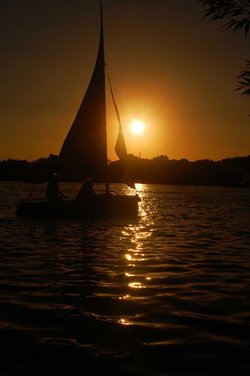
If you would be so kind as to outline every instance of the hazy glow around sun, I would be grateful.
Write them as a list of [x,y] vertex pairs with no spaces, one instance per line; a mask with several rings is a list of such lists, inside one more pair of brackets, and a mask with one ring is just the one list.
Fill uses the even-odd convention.
[[137,135],[144,133],[145,129],[145,124],[142,120],[138,119],[133,119],[131,123],[130,130],[131,128],[131,131],[135,134],[139,134]]

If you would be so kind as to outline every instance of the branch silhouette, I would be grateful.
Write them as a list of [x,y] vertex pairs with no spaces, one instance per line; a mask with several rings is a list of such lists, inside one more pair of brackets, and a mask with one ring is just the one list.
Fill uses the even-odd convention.
[[[243,32],[246,38],[249,32],[250,26],[250,0],[198,0],[202,5],[205,9],[205,17],[208,17],[212,20],[226,20],[223,27],[227,30],[231,29],[235,32]],[[236,89],[242,91],[241,95],[250,95],[250,60],[246,60],[246,63],[239,75],[237,81],[239,85]]]

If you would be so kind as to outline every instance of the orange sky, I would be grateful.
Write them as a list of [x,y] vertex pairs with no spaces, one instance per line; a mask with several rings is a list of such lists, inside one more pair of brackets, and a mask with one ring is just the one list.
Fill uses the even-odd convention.
[[[242,34],[221,30],[222,24],[204,19],[202,7],[194,0],[103,0],[106,59],[116,99],[121,114],[128,152],[147,158],[163,155],[176,159],[185,158],[192,160],[207,158],[216,160],[228,157],[250,155],[250,98],[241,96],[235,89],[237,76],[248,57],[248,43]],[[80,104],[91,76],[96,57],[99,34],[99,0],[0,0],[1,91],[0,114],[0,160],[10,158],[36,159],[51,154],[58,154]],[[118,129],[110,99],[108,95],[108,117],[109,159],[117,159],[113,151],[116,136]],[[146,122],[146,130],[143,135],[135,136],[129,131],[130,121],[138,117]]]

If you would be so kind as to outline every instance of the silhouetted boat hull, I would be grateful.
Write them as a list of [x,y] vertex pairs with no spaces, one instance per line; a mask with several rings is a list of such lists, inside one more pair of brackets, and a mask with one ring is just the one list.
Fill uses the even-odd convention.
[[121,217],[128,218],[135,218],[138,214],[138,203],[141,199],[136,195],[108,195],[104,194],[102,195],[97,195],[96,197],[82,201],[76,200],[63,200],[52,204],[45,201],[40,201],[24,200],[19,203],[17,209],[17,215],[21,216],[40,217],[78,218],[94,218],[98,217],[103,218]]

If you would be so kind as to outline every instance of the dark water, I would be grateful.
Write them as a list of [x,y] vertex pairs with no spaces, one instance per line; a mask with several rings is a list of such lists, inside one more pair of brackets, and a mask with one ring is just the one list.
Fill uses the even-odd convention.
[[[138,185],[142,200],[138,220],[128,221],[35,220],[15,217],[14,211],[16,202],[30,193],[32,186],[14,183],[0,183],[0,375],[44,375],[48,372],[77,375],[210,375],[225,374],[230,371],[236,375],[247,375],[250,370],[249,350],[250,328],[250,190],[237,188],[181,187],[153,185]],[[70,197],[77,190],[78,186],[68,184],[62,187]],[[37,185],[32,196],[41,195],[45,187]],[[125,187],[114,186],[116,192]]]

